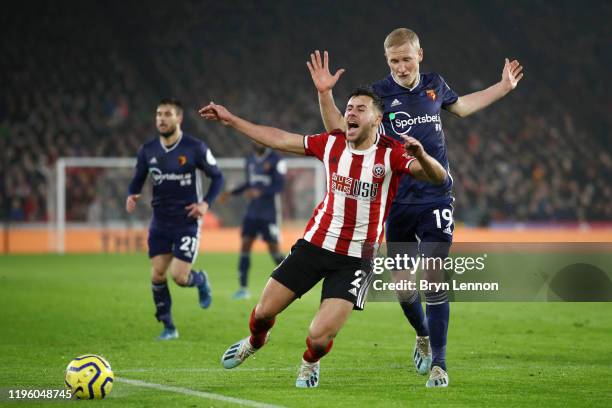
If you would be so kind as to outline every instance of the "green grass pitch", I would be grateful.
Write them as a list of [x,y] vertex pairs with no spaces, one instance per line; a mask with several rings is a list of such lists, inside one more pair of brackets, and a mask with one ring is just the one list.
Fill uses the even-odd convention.
[[[110,360],[116,376],[288,407],[352,407],[369,406],[392,407],[425,406],[612,406],[612,303],[452,303],[447,360],[450,377],[449,389],[425,389],[426,378],[416,374],[410,359],[414,336],[396,303],[370,303],[364,312],[354,313],[335,342],[332,352],[322,360],[319,389],[295,389],[294,382],[304,348],[308,325],[318,306],[320,287],[294,303],[278,319],[269,344],[236,370],[222,370],[219,358],[228,345],[248,334],[248,316],[273,266],[266,254],[254,255],[251,275],[253,298],[247,301],[234,301],[229,298],[237,286],[237,255],[201,253],[196,265],[208,269],[213,288],[213,302],[210,310],[199,309],[196,289],[171,286],[174,318],[181,337],[177,341],[161,342],[154,340],[162,328],[153,317],[148,260],[142,255],[0,256],[0,388],[62,388],[64,368],[72,358],[85,353],[99,353]],[[237,404],[116,382],[109,397],[95,406],[172,407],[223,407]]]

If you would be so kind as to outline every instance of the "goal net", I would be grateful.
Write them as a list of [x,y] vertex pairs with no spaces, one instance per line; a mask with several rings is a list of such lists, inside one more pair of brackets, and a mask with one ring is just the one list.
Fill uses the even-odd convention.
[[[94,231],[101,236],[102,241],[107,239],[122,240],[116,235],[124,232],[126,239],[134,229],[141,231],[147,227],[151,216],[151,182],[147,180],[135,212],[128,215],[124,208],[128,185],[133,174],[136,159],[128,158],[97,158],[61,158],[56,162],[55,186],[52,190],[55,216],[55,248],[58,253],[63,253],[69,249],[67,243],[67,234],[77,231]],[[325,191],[324,167],[317,160],[308,158],[286,158],[287,166],[284,191],[279,195],[283,225],[302,224],[311,216],[314,207],[323,199]],[[204,227],[211,226],[234,227],[240,225],[247,203],[247,199],[235,198],[222,205],[216,203],[211,209],[204,222]],[[221,158],[216,161],[224,174],[226,191],[240,184],[245,180],[244,158]],[[209,178],[201,177],[204,192],[208,187]],[[146,242],[136,242],[136,247],[142,247]]]

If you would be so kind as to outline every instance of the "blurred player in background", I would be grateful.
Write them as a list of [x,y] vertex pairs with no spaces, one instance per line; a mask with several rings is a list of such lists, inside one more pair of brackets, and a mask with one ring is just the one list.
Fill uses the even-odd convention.
[[[207,276],[204,271],[195,271],[191,268],[198,254],[201,220],[222,188],[223,178],[212,153],[205,143],[182,132],[181,125],[183,114],[180,102],[174,99],[162,99],[156,109],[156,125],[159,136],[139,147],[134,175],[129,185],[126,209],[129,213],[133,212],[146,178],[150,174],[153,185],[152,192],[153,215],[150,226],[148,240],[149,255],[152,267],[152,292],[158,321],[163,322],[164,328],[158,339],[167,340],[178,338],[178,332],[173,322],[171,312],[171,299],[166,276],[168,268],[175,282],[181,287],[194,287],[198,289],[200,307],[208,308],[212,299]],[[202,170],[211,181],[207,194],[203,197],[198,169]]]
[[[374,92],[384,101],[384,115],[378,131],[399,140],[404,136],[411,135],[418,139],[426,150],[449,171],[449,176],[443,185],[433,185],[408,177],[403,177],[387,222],[386,235],[389,251],[388,256],[395,256],[394,251],[401,250],[393,243],[414,243],[425,257],[448,257],[454,229],[452,186],[441,119],[441,108],[461,117],[466,117],[484,108],[504,96],[516,87],[523,75],[519,62],[506,59],[500,81],[486,89],[460,97],[449,87],[441,76],[435,73],[421,73],[419,67],[424,55],[418,37],[411,29],[399,28],[387,35],[384,44],[385,56],[391,72],[388,76],[372,85]],[[415,328],[416,336],[413,358],[417,371],[424,375],[431,372],[426,385],[430,387],[447,387],[449,382],[446,364],[446,342],[449,318],[448,294],[444,291],[426,292],[427,315],[423,313],[419,291],[398,293],[400,304],[408,321]],[[347,124],[334,102],[332,89],[344,71],[340,69],[333,76],[329,70],[329,59],[326,50],[323,57],[316,50],[307,65],[318,93],[321,113],[325,127],[329,132],[333,129],[347,129]],[[424,271],[424,277],[429,281],[442,281],[441,271]]]
[[251,258],[251,249],[256,238],[260,234],[268,246],[269,252],[276,264],[280,264],[284,258],[279,249],[280,233],[280,204],[279,195],[282,191],[284,186],[284,176],[286,172],[286,162],[275,151],[257,143],[253,143],[253,153],[246,158],[245,169],[245,175],[246,179],[244,183],[228,192],[223,192],[219,200],[223,204],[230,196],[243,195],[250,200],[242,224],[240,258],[238,267],[239,273],[239,290],[234,294],[233,299],[245,299],[251,297],[248,288],[248,276]]
[[307,346],[295,386],[301,388],[317,387],[319,383],[320,359],[331,350],[334,338],[341,329],[354,309],[363,310],[371,276],[370,260],[383,235],[383,225],[402,174],[436,183],[443,183],[447,176],[445,169],[434,159],[426,153],[416,139],[407,137],[402,144],[386,136],[376,135],[382,117],[383,107],[380,99],[368,89],[358,89],[350,95],[345,114],[348,130],[308,136],[290,133],[279,129],[253,124],[232,114],[222,106],[211,103],[199,111],[205,119],[221,121],[265,146],[292,153],[316,157],[325,164],[327,179],[327,193],[308,223],[303,239],[298,240],[285,260],[275,269],[250,317],[249,326],[251,335],[229,347],[222,357],[222,365],[227,369],[236,367],[265,344],[276,317],[297,298],[302,296],[323,279],[320,307],[310,326],[306,342]]

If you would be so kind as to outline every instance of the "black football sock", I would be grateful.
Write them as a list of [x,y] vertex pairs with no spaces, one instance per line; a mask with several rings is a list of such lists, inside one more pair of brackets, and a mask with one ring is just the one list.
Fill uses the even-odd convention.
[[171,307],[172,303],[170,294],[167,282],[161,283],[152,283],[152,289],[153,299],[156,309],[156,313],[155,315],[158,320],[164,324],[164,327],[171,329],[174,329],[175,327],[172,320],[171,311]]
[[250,266],[250,252],[243,252],[240,254],[239,267],[239,282],[241,288],[246,288],[248,284],[248,274]]
[[423,309],[421,303],[421,298],[418,291],[414,291],[407,301],[400,301],[400,305],[406,317],[415,330],[418,336],[428,336],[429,332]]
[[430,335],[430,343],[432,351],[432,366],[438,366],[446,371],[446,366],[445,357],[446,353],[447,333],[449,321],[450,307],[446,291],[441,291],[437,292],[425,292],[426,302],[426,311],[428,324]]
[[205,280],[204,272],[191,270],[189,276],[187,284],[187,285],[184,286],[192,287],[201,285]]

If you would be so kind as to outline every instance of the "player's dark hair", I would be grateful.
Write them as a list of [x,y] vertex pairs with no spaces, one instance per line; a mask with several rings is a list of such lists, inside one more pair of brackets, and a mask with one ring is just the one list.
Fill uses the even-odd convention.
[[382,99],[373,91],[371,87],[363,86],[357,88],[349,95],[349,99],[355,96],[366,96],[370,97],[373,101],[374,106],[381,112],[379,113],[384,113],[384,105]]
[[159,101],[158,106],[165,105],[169,105],[174,106],[177,113],[178,114],[182,114],[183,108],[182,109],[182,104],[178,99],[174,98],[163,98]]

